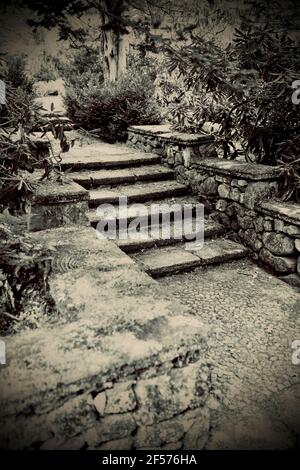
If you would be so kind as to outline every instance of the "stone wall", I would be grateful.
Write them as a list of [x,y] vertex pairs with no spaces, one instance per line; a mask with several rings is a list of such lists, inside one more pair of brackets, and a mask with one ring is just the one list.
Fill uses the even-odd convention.
[[24,331],[20,334],[6,337],[7,365],[0,368],[0,449],[77,449],[188,448],[203,448],[208,438],[210,416],[207,404],[211,387],[211,366],[206,359],[208,329],[199,319],[188,316],[188,309],[169,296],[162,287],[146,274],[110,240],[98,240],[92,227],[70,226],[33,233],[29,235],[33,243],[50,246],[56,255],[49,280],[50,291],[55,303],[55,310],[38,329]]
[[176,169],[176,173],[184,177],[186,169],[192,167],[193,163],[202,158],[213,157],[217,156],[214,144],[214,137],[208,134],[188,134],[171,131],[168,125],[160,126],[162,125],[154,126],[133,126],[128,129],[128,136],[127,145],[138,149],[144,152],[154,153],[160,155],[164,164]]
[[[16,449],[20,448],[48,450],[55,449],[120,449],[125,450],[135,448],[140,449],[149,448],[178,449],[184,447],[190,450],[198,441],[198,446],[204,445],[208,437],[209,421],[209,412],[204,406],[208,396],[210,380],[210,370],[208,366],[197,363],[188,365],[182,362],[180,368],[177,361],[171,362],[163,365],[136,372],[123,380],[107,382],[104,386],[87,391],[75,390],[68,397],[64,397],[64,403],[60,405],[47,401],[16,416],[2,418],[1,447],[7,449]],[[193,361],[192,356],[188,360]]]
[[61,182],[50,180],[45,181],[37,187],[30,201],[30,210],[28,216],[28,221],[27,228],[30,232],[59,227],[64,225],[75,224],[88,224],[88,220],[86,215],[88,208],[89,192],[81,186],[66,178]]
[[[291,203],[282,203],[274,200],[278,192],[278,183],[279,175],[273,168],[261,165],[255,165],[239,162],[231,162],[219,160],[204,160],[198,164],[197,178],[199,183],[193,187],[200,198],[206,201],[206,206],[213,218],[227,227],[233,238],[241,242],[249,248],[253,258],[270,269],[292,285],[300,286],[300,249],[300,211],[299,205]],[[287,211],[290,216],[284,216]]]
[[176,180],[190,187],[192,193],[198,196],[205,206],[206,212],[228,229],[228,235],[248,247],[253,258],[292,285],[300,288],[300,206],[292,203],[284,203],[277,201],[280,173],[279,169],[264,165],[254,164],[238,161],[232,161],[216,158],[213,140],[209,135],[188,135],[171,132],[168,126],[135,126],[129,129],[129,144],[146,151],[160,154],[164,163],[175,171]]

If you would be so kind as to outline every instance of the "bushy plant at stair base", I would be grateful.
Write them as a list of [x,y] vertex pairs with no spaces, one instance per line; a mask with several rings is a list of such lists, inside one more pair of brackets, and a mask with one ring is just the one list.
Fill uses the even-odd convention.
[[126,74],[115,83],[109,82],[104,84],[98,81],[95,76],[92,76],[87,84],[85,75],[83,84],[79,78],[77,83],[67,87],[65,101],[68,115],[71,120],[84,129],[91,131],[101,139],[107,142],[111,143],[125,140],[128,126],[136,124],[156,124],[160,123],[160,112],[154,98],[154,84],[151,76],[136,69],[129,68]]

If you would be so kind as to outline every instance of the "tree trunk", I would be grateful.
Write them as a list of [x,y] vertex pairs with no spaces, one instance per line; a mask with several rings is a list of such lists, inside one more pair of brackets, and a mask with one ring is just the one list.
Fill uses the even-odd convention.
[[126,10],[125,0],[104,0],[104,9],[102,13],[103,48],[105,64],[105,80],[115,82],[126,72],[126,59],[128,44],[127,37],[127,32],[122,21],[122,13]]
[[103,42],[104,56],[106,68],[105,75],[105,79],[110,81],[115,82],[125,73],[126,69],[127,42],[125,37],[119,33],[112,30],[104,31]]

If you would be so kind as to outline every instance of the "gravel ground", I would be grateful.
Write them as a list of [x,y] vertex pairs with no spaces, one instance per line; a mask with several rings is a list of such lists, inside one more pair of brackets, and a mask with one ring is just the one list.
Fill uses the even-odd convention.
[[259,448],[266,449],[293,448],[300,445],[300,365],[292,365],[292,342],[300,338],[300,293],[259,268],[247,259],[225,264],[207,269],[199,268],[193,272],[162,278],[158,281],[162,284],[177,298],[190,307],[191,315],[198,316],[211,327],[209,342],[210,357],[214,370],[212,378],[213,385],[209,402],[211,413],[210,434],[205,448]]

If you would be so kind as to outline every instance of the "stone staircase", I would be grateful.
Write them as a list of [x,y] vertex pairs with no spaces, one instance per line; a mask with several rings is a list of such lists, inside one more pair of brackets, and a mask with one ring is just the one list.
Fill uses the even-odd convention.
[[[99,143],[99,151],[94,147],[93,152],[88,153],[88,145],[85,150],[86,155],[79,158],[71,155],[62,162],[62,170],[69,170],[68,176],[90,191],[90,210],[88,216],[92,226],[96,227],[99,220],[109,222],[115,220],[118,228],[119,238],[116,242],[123,251],[131,254],[135,261],[151,276],[156,277],[193,269],[198,266],[205,266],[225,262],[247,256],[247,249],[241,245],[225,238],[225,228],[208,217],[205,218],[205,244],[201,250],[191,251],[185,249],[185,241],[190,240],[189,232],[179,237],[177,231],[179,226],[173,222],[177,212],[182,212],[184,205],[189,204],[193,209],[192,215],[193,219],[199,201],[189,194],[189,189],[175,180],[173,171],[160,163],[160,158],[157,154],[146,153],[120,146],[113,146],[113,152],[104,152],[108,147]],[[141,223],[141,237],[137,239],[122,239],[121,232],[138,216]],[[127,197],[128,209],[126,221],[119,211],[119,197]],[[159,223],[157,234],[150,233],[150,218],[154,213]],[[164,221],[169,218],[171,222],[171,230],[167,236],[161,236]],[[113,216],[106,208],[96,209],[100,204],[112,204],[116,210]],[[137,208],[137,203],[142,203],[144,207]],[[157,205],[154,211],[153,204]],[[194,219],[191,224],[196,224]]]

